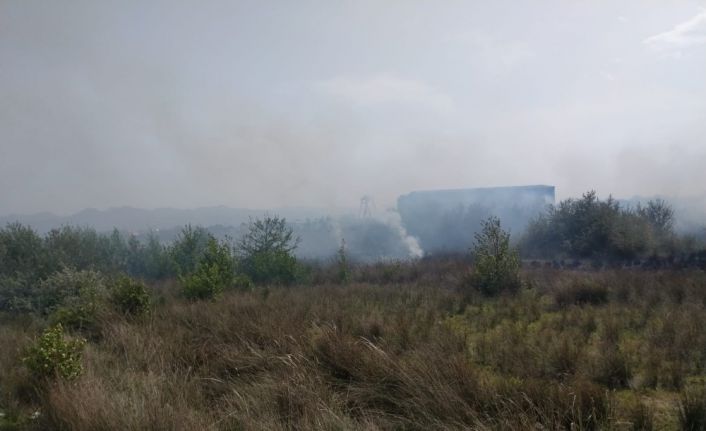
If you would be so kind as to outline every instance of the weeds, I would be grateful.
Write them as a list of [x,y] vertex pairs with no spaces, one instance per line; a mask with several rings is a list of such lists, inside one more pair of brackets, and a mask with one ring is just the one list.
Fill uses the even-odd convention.
[[[40,318],[19,315],[5,316],[0,331],[0,411],[11,413],[22,430],[38,424],[40,429],[104,430],[111,429],[490,429],[663,429],[696,429],[703,424],[703,394],[695,390],[706,366],[706,339],[701,322],[706,321],[704,275],[697,272],[610,271],[588,272],[536,269],[524,271],[521,277],[533,287],[511,295],[467,297],[459,288],[468,262],[440,260],[352,267],[348,284],[341,289],[334,264],[311,275],[318,285],[258,287],[250,290],[227,289],[214,301],[186,301],[180,294],[180,285],[174,281],[148,287],[155,299],[151,314],[134,320],[121,313],[104,313],[100,327],[101,335],[81,348],[54,327],[31,348],[31,338],[46,322]],[[46,379],[39,399],[26,384],[45,367],[72,378]],[[60,356],[41,353],[64,350],[74,365],[54,366]],[[679,283],[681,300],[676,302],[668,288]],[[36,359],[19,366],[30,350]],[[28,419],[36,410],[42,414],[35,422]],[[556,300],[571,291],[567,301]]]

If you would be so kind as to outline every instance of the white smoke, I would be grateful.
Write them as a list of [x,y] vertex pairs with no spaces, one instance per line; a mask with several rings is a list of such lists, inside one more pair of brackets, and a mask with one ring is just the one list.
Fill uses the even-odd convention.
[[388,225],[394,228],[407,247],[410,258],[419,258],[423,257],[424,253],[416,237],[414,237],[408,234],[401,222],[401,218],[398,212],[394,209],[388,209],[383,216],[383,221]]

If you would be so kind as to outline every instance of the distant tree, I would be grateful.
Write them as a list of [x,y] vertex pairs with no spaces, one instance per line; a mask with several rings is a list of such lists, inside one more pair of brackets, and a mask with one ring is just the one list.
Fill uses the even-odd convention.
[[492,296],[504,292],[513,292],[519,289],[521,284],[519,274],[520,261],[517,251],[510,246],[510,234],[502,229],[500,221],[497,217],[492,216],[483,222],[481,231],[475,234],[475,244],[473,249],[474,267],[470,285],[485,295]]
[[297,247],[299,242],[299,238],[294,236],[293,229],[287,224],[286,219],[276,216],[266,216],[263,218],[250,221],[247,227],[247,231],[238,242],[237,246],[239,251],[245,255],[251,255],[259,253],[276,252],[292,253]]
[[32,280],[36,280],[42,278],[48,274],[49,270],[47,260],[46,249],[42,240],[32,228],[18,223],[12,223],[0,230],[0,275],[4,275],[12,277],[20,276]]
[[532,257],[559,257],[586,258],[598,261],[605,259],[612,260],[630,260],[643,256],[669,250],[673,242],[673,229],[674,213],[671,207],[662,200],[649,201],[646,206],[639,205],[635,208],[622,206],[611,197],[603,201],[598,199],[594,191],[589,191],[579,199],[567,199],[531,221],[521,242],[523,252]]
[[[134,277],[140,277],[151,280],[158,280],[175,275],[176,269],[175,249],[164,246],[154,232],[150,232],[147,236],[146,242],[142,242],[134,236],[129,237],[127,244],[128,252],[127,265],[128,269],[127,272]],[[180,250],[179,253],[190,254],[185,251],[186,246]],[[181,257],[179,261],[183,262],[191,260]],[[200,253],[197,251],[191,251],[194,253]]]
[[201,227],[193,227],[187,224],[182,230],[170,247],[169,252],[177,272],[180,276],[194,272],[198,263],[206,249],[211,236],[205,228]]
[[261,219],[251,220],[247,226],[247,231],[237,243],[236,249],[240,257],[240,264],[244,273],[255,283],[275,283],[288,284],[295,281],[298,267],[296,259],[293,254],[299,242],[299,238],[295,236],[292,228],[287,224],[286,219],[276,216],[266,216]]
[[337,267],[338,279],[341,284],[345,284],[349,281],[350,277],[350,270],[347,257],[345,244],[345,240],[341,238],[341,244],[337,252],[336,257],[336,263]]
[[643,207],[638,205],[637,213],[644,218],[660,233],[671,233],[674,225],[674,211],[672,207],[662,199],[657,199],[648,201],[647,205]]
[[123,234],[116,228],[114,228],[109,238],[108,247],[109,245],[110,261],[109,269],[113,272],[122,272],[127,270],[128,259],[129,253],[128,244]]

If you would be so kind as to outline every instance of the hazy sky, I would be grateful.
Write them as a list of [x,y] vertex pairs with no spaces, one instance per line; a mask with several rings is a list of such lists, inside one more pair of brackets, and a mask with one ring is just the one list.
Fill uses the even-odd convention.
[[128,205],[151,208],[223,205],[257,208],[286,205],[355,206],[363,193],[373,195],[381,206],[412,189],[554,183],[561,198],[594,188],[602,195],[695,194],[706,193],[706,1],[650,0],[620,1],[416,1],[412,0],[340,1],[58,1],[0,0],[0,213],[50,211],[65,213],[83,208]]

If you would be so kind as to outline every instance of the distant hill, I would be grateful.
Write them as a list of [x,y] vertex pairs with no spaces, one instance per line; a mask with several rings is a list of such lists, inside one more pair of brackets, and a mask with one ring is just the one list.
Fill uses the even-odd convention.
[[279,215],[285,217],[292,222],[325,216],[346,214],[352,211],[344,209],[331,209],[300,207],[292,207],[263,210],[232,208],[224,206],[206,207],[191,209],[159,208],[155,209],[145,209],[124,206],[104,210],[86,209],[72,215],[62,216],[46,212],[24,215],[13,214],[6,216],[0,216],[0,227],[8,223],[19,222],[31,226],[40,234],[45,233],[54,228],[64,225],[84,226],[91,227],[100,232],[109,231],[115,228],[125,231],[138,233],[158,229],[168,229],[188,224],[206,226],[220,225],[225,226],[237,226],[248,221],[250,217],[260,216],[266,213]]

